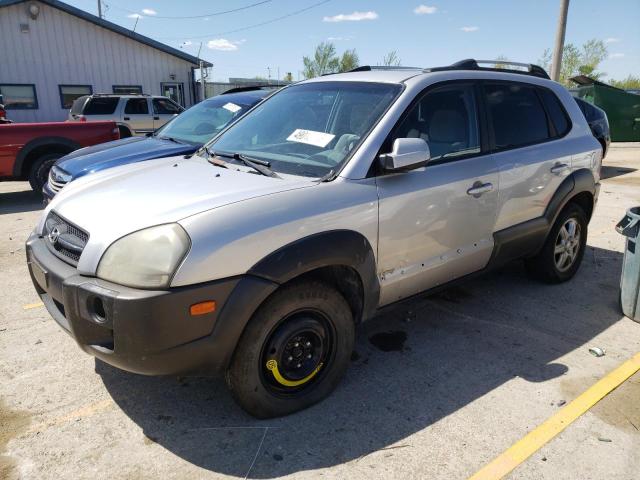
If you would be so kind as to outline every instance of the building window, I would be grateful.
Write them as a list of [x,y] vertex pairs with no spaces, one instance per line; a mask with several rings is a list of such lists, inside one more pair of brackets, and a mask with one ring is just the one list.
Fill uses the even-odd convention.
[[176,103],[182,106],[185,104],[184,97],[184,90],[183,83],[163,82],[161,85],[161,95],[169,98]]
[[6,109],[38,109],[38,104],[35,85],[33,84],[0,84],[0,94],[3,98],[4,105]]
[[142,86],[138,85],[113,85],[112,88],[114,94],[124,95],[131,94],[142,94],[143,92]]
[[61,104],[61,108],[66,109],[70,109],[74,101],[81,96],[90,95],[93,93],[92,86],[90,85],[59,85],[59,91]]

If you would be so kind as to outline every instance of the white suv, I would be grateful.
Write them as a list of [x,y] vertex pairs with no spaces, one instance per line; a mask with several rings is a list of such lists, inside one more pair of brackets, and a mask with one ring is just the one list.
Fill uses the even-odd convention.
[[143,95],[94,94],[77,98],[73,103],[68,116],[68,121],[114,121],[118,124],[120,131],[120,138],[125,138],[134,135],[145,135],[154,131],[185,110],[184,108],[167,97]]
[[119,368],[144,374],[223,373],[235,398],[248,412],[260,417],[282,415],[309,406],[326,396],[338,383],[349,363],[357,324],[375,315],[380,307],[441,287],[512,260],[523,259],[533,276],[548,282],[568,281],[577,272],[585,250],[588,224],[598,195],[602,149],[570,93],[534,65],[523,72],[481,67],[470,59],[446,68],[379,70],[367,67],[348,73],[325,76],[288,86],[259,104],[188,159],[182,156],[123,166],[88,175],[70,184],[52,200],[27,243],[29,267],[36,290],[54,319],[75,338],[83,350]]

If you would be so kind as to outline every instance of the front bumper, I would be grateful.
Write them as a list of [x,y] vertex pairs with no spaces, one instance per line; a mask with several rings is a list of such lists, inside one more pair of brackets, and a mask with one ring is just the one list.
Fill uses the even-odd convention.
[[[77,270],[52,254],[45,244],[46,239],[32,233],[26,244],[28,266],[32,281],[46,308],[57,323],[74,338],[84,351],[116,367],[136,373],[151,375],[194,373],[210,374],[218,372],[226,367],[246,323],[259,303],[252,306],[252,300],[264,299],[277,285],[259,278],[237,277],[191,286],[158,291],[135,289],[78,274]],[[215,312],[197,316],[190,316],[189,309],[192,304],[213,299],[217,303]],[[253,296],[243,303],[246,294]]]

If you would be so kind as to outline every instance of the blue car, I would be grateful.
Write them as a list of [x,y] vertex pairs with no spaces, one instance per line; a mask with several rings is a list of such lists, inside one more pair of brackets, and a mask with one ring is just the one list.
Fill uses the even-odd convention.
[[59,159],[50,170],[48,181],[43,188],[44,200],[46,204],[68,183],[87,174],[126,164],[165,157],[192,154],[229,124],[274,91],[255,87],[233,89],[233,90],[201,102],[179,115],[148,137],[130,137],[77,150]]

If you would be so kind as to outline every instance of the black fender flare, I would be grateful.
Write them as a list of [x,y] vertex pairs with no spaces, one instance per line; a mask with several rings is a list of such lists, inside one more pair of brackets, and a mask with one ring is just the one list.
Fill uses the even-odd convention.
[[595,180],[592,172],[588,169],[584,168],[575,171],[568,175],[560,185],[554,194],[545,211],[544,216],[548,223],[550,229],[557,217],[569,201],[578,194],[585,192],[595,196],[596,188]]
[[369,318],[378,307],[380,287],[376,271],[376,264],[374,252],[368,240],[360,233],[348,230],[334,230],[308,236],[288,244],[269,254],[255,264],[239,281],[224,304],[212,333],[219,359],[216,366],[221,370],[227,369],[236,346],[247,324],[261,304],[281,285],[301,275],[323,267],[344,266],[353,268],[358,274],[362,283],[363,300],[362,318]]
[[363,307],[362,318],[368,318],[378,305],[380,288],[374,251],[366,237],[360,233],[350,230],[331,230],[302,238],[282,247],[259,261],[250,269],[248,273],[274,282],[279,284],[283,284],[306,273],[325,267],[345,266],[354,269],[359,275],[363,291]]
[[82,147],[81,145],[65,137],[46,136],[36,138],[26,143],[21,149],[17,155],[14,165],[13,172],[14,177],[21,177],[23,173],[23,169],[28,156],[36,149],[44,146],[59,147],[64,147],[69,149],[69,153]]

